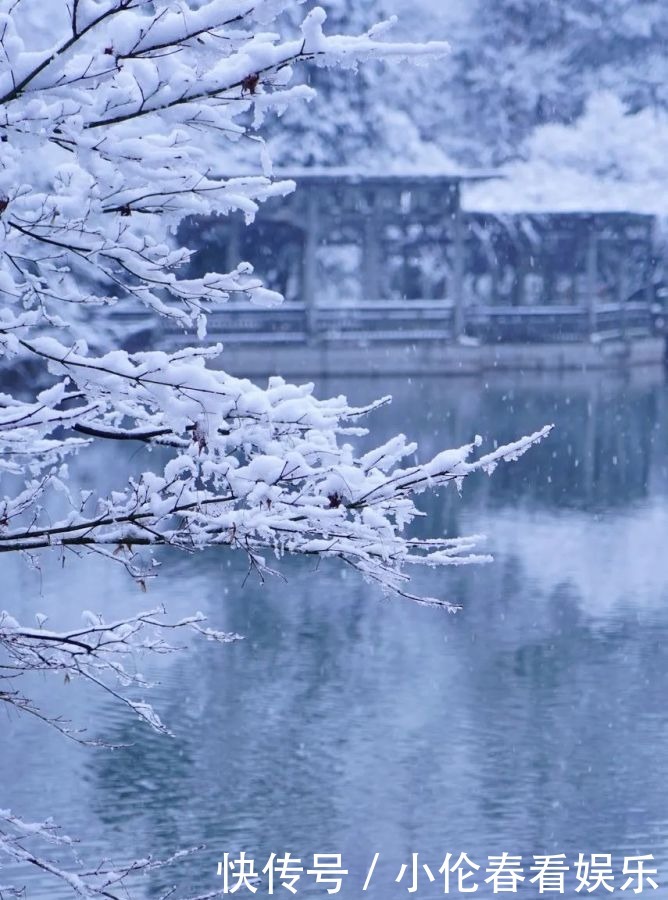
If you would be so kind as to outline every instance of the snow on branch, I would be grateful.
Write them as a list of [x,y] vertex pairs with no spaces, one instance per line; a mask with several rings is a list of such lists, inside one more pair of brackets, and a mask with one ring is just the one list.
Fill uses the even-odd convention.
[[82,732],[60,718],[47,715],[12,686],[17,676],[27,672],[42,672],[59,674],[68,681],[78,677],[104,690],[135,713],[138,718],[160,733],[170,734],[150,704],[131,695],[152,687],[141,674],[123,663],[130,662],[133,666],[141,654],[168,654],[180,648],[167,640],[167,633],[189,631],[221,643],[227,643],[240,639],[239,635],[217,631],[205,626],[205,617],[200,613],[173,623],[167,622],[165,609],[158,608],[107,624],[101,616],[87,611],[83,615],[83,623],[80,627],[58,632],[45,629],[46,617],[37,614],[38,628],[23,627],[6,611],[0,612],[0,700],[23,712],[29,713],[57,728],[61,733],[82,743],[99,744],[99,740],[86,738]]
[[[241,259],[233,270],[190,277],[185,270],[194,250],[176,243],[177,226],[186,216],[242,213],[250,222],[262,202],[295,189],[292,182],[224,174],[227,142],[260,141],[264,116],[310,96],[310,88],[289,85],[295,64],[354,66],[366,59],[391,56],[422,60],[448,52],[445,42],[416,45],[387,40],[387,25],[353,36],[327,35],[324,11],[314,8],[293,35],[280,37],[279,17],[298,0],[50,0],[46,17],[42,0],[0,0],[0,363],[33,373],[15,393],[0,393],[0,554],[95,553],[122,565],[144,589],[157,568],[150,552],[163,545],[191,554],[206,548],[237,549],[261,578],[272,570],[268,559],[290,554],[338,558],[390,593],[452,609],[444,599],[420,597],[409,589],[409,565],[458,565],[482,561],[475,537],[420,540],[409,536],[419,494],[517,458],[549,433],[549,427],[476,459],[476,442],[416,464],[417,448],[401,435],[370,452],[357,451],[354,440],[365,433],[361,420],[389,398],[360,409],[341,396],[318,400],[311,384],[296,386],[275,376],[264,388],[215,368],[221,348],[202,345],[209,312],[240,296],[265,304],[281,302]],[[208,629],[199,615],[171,624],[161,609],[109,623],[89,614],[79,628],[47,630],[42,616],[35,627],[21,626],[8,610],[0,616],[0,701],[38,717],[77,740],[88,740],[68,722],[37,707],[20,689],[22,674],[35,671],[82,679],[104,690],[155,730],[168,731],[142,695],[149,686],[133,667],[137,654],[172,652],[170,633],[188,631],[223,643],[239,637]],[[120,897],[128,877],[159,864],[141,860],[125,867],[67,868],[29,848],[33,841],[61,841],[50,824],[31,826],[0,812],[0,856],[38,867],[65,882],[78,897]],[[161,447],[160,463],[132,478],[118,478],[112,489],[76,490],[76,470],[104,442]],[[104,343],[106,310],[119,305],[154,316],[154,344],[135,354]],[[160,346],[160,319],[167,317],[184,330],[198,330],[192,347],[172,353]]]
[[[184,859],[203,848],[195,847],[180,851],[165,859],[149,857],[123,862],[104,859],[91,869],[80,860],[76,851],[76,841],[61,832],[50,819],[42,822],[26,822],[7,809],[0,809],[0,873],[4,863],[35,869],[47,874],[70,889],[73,896],[89,900],[102,897],[108,900],[126,900],[131,894],[141,880],[155,871],[182,863]],[[0,883],[0,897],[25,897],[24,890]],[[188,897],[187,900],[212,900],[223,895],[223,889]],[[170,888],[158,900],[166,900],[175,896],[174,889]],[[60,859],[65,852],[70,859]]]
[[[353,423],[365,411],[349,407],[344,397],[322,402],[313,397],[313,385],[293,386],[276,377],[265,390],[206,366],[206,356],[194,350],[171,354],[156,351],[131,355],[114,351],[93,360],[47,336],[20,342],[61,378],[55,406],[33,408],[21,419],[21,431],[29,441],[34,418],[43,440],[55,429],[77,432],[99,440],[131,439],[170,446],[174,452],[161,473],[146,472],[109,496],[73,497],[71,512],[61,521],[39,514],[24,494],[0,508],[0,553],[49,548],[93,547],[120,560],[137,579],[144,578],[138,550],[166,544],[189,552],[216,545],[240,549],[259,574],[270,571],[263,552],[279,557],[288,553],[338,557],[393,592],[404,594],[405,563],[445,564],[479,560],[469,555],[472,546],[444,539],[421,545],[405,540],[404,529],[418,513],[412,497],[427,489],[455,482],[478,470],[491,471],[499,461],[515,460],[550,431],[548,427],[472,462],[468,460],[477,443],[440,453],[432,460],[405,469],[399,464],[416,449],[401,438],[360,459],[339,437],[361,431]],[[67,408],[69,378],[87,396],[88,404]],[[33,480],[35,495],[44,493],[44,480],[63,480],[57,469],[47,468],[42,480]]]
[[[324,11],[314,8],[291,39],[266,30],[292,0],[210,0],[193,7],[182,0],[59,0],[46,33],[37,0],[0,0],[0,48],[6,64],[0,76],[0,226],[4,239],[0,267],[0,355],[32,364],[41,388],[33,397],[0,395],[0,473],[7,487],[0,501],[0,554],[57,549],[62,553],[88,550],[123,565],[143,587],[156,571],[149,551],[164,544],[190,553],[210,546],[240,550],[260,577],[271,571],[268,559],[290,553],[338,558],[392,593],[449,607],[445,601],[416,597],[407,589],[407,565],[450,565],[481,561],[472,539],[413,540],[405,532],[418,512],[414,496],[516,457],[547,434],[547,428],[475,461],[472,444],[405,468],[417,449],[402,437],[359,457],[351,440],[365,432],[358,421],[378,405],[355,409],[342,397],[318,400],[311,385],[294,386],[276,377],[264,389],[213,367],[220,347],[197,346],[174,353],[154,348],[132,354],[119,349],[94,352],[101,308],[124,300],[204,334],[207,312],[234,294],[245,294],[267,303],[275,300],[243,262],[229,273],[211,273],[197,279],[180,276],[192,250],[174,246],[173,233],[184,216],[242,211],[250,221],[261,201],[295,187],[263,177],[225,178],[213,166],[227,140],[248,138],[269,107],[293,98],[288,79],[294,63],[350,64],[375,56],[428,57],[448,52],[445,42],[416,45],[386,41],[387,23],[359,36],[326,35]],[[97,443],[138,442],[167,449],[167,463],[117,485],[112,492],[73,490],[69,469]],[[26,663],[38,659],[14,635],[10,646]],[[72,656],[71,647],[38,656],[52,665]]]
[[264,288],[247,265],[228,273],[213,273],[194,279],[181,277],[191,251],[173,245],[167,234],[188,214],[225,214],[240,209],[251,220],[261,201],[293,189],[292,182],[272,183],[268,178],[223,178],[215,164],[225,140],[249,137],[249,113],[259,120],[268,110],[306,92],[285,90],[292,66],[303,61],[356,62],[375,55],[430,56],[447,51],[445,44],[414,45],[381,41],[372,33],[360,37],[326,36],[323,31],[324,11],[315,9],[306,17],[301,33],[286,41],[261,28],[291,1],[212,0],[193,10],[188,3],[165,0],[149,4],[133,0],[74,3],[56,0],[48,47],[33,49],[39,13],[32,0],[0,2],[0,53],[4,57],[0,80],[0,225],[4,246],[0,291],[13,305],[37,311],[44,321],[56,324],[71,317],[58,314],[64,304],[112,304],[125,295],[188,328],[198,323],[203,334],[206,312],[233,296],[241,295],[265,304],[280,299]]

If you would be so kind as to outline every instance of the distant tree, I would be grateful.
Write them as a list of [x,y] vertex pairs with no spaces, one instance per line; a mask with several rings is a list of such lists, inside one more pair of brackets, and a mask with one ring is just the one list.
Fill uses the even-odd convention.
[[[243,210],[250,219],[263,199],[292,189],[263,177],[225,178],[216,167],[227,141],[258,140],[255,125],[269,109],[303,97],[304,89],[288,87],[294,63],[343,64],[381,57],[411,58],[442,53],[443,46],[387,43],[373,35],[325,37],[323,11],[312,9],[293,36],[279,39],[271,25],[295,0],[213,0],[193,5],[175,0],[52,0],[46,14],[42,0],[0,0],[0,233],[0,353],[10,365],[29,359],[36,369],[34,381],[0,395],[0,554],[23,554],[29,561],[47,549],[66,561],[88,551],[120,564],[144,590],[156,570],[149,551],[161,545],[190,554],[208,548],[240,551],[259,575],[272,571],[264,554],[337,558],[393,594],[451,609],[446,601],[417,596],[408,588],[405,568],[477,562],[472,538],[415,539],[404,533],[418,511],[413,496],[517,457],[546,434],[547,429],[471,461],[475,443],[414,463],[416,448],[401,435],[370,452],[358,455],[349,441],[360,432],[359,420],[385,400],[362,409],[351,406],[344,397],[316,400],[312,385],[294,386],[276,376],[264,389],[212,366],[221,348],[203,345],[208,311],[239,295],[261,302],[277,302],[242,261],[233,271],[188,278],[183,273],[192,251],[175,245],[171,236],[184,216]],[[188,629],[223,643],[237,637],[209,629],[198,615],[172,624],[159,609],[110,623],[87,613],[80,628],[46,627],[41,615],[32,626],[19,623],[9,610],[0,616],[0,702],[39,717],[75,739],[82,739],[62,718],[49,718],[23,692],[21,676],[30,671],[82,679],[105,690],[158,732],[166,729],[148,704],[134,700],[127,689],[147,686],[126,662],[136,652],[167,652],[170,631]],[[0,813],[0,857],[51,873],[81,897],[125,897],[126,878],[161,864],[148,860],[113,866],[64,868],[34,848],[42,842],[68,845],[50,823],[30,824],[5,811]],[[192,347],[175,352],[148,344],[142,352],[94,352],[101,312],[123,302],[197,332]],[[111,492],[94,483],[85,492],[74,488],[77,474],[98,443],[149,445],[163,450],[153,469],[128,480],[119,476]]]
[[466,15],[450,33],[454,53],[449,64],[450,82],[444,93],[459,113],[456,128],[464,149],[475,154],[478,162],[497,163],[521,155],[523,141],[536,126],[548,123],[570,123],[582,114],[589,94],[605,89],[613,91],[633,110],[668,104],[668,63],[665,52],[668,35],[668,6],[659,0],[547,0],[473,0]]
[[571,2],[568,17],[572,44],[571,65],[576,77],[579,71],[585,75],[585,93],[602,90],[611,90],[626,104],[632,113],[645,109],[668,109],[668,7],[663,0],[609,0],[586,0],[581,4]]
[[[422,35],[432,36],[436,30],[448,35],[453,52],[433,66],[405,71],[395,62],[373,62],[356,71],[339,67],[302,70],[303,81],[318,91],[305,116],[295,107],[289,107],[282,121],[269,125],[268,132],[276,161],[284,165],[399,165],[427,159],[446,165],[449,155],[462,165],[494,165],[524,154],[524,142],[535,127],[549,123],[570,124],[583,113],[588,97],[603,90],[614,92],[632,113],[647,108],[668,108],[668,4],[658,0],[473,0],[469,3],[444,3],[436,0],[323,0],[333,32],[358,32],[400,10]],[[443,6],[456,7],[449,16]]]

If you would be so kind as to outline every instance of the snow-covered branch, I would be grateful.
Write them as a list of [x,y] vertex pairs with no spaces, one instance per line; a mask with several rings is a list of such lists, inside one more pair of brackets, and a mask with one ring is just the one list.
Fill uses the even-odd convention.
[[[473,443],[415,465],[416,447],[401,436],[362,456],[350,441],[365,433],[358,421],[380,404],[356,409],[343,396],[319,401],[311,385],[293,386],[276,376],[265,389],[214,368],[220,348],[199,346],[174,353],[152,348],[132,354],[119,349],[99,350],[99,307],[126,301],[205,332],[207,311],[239,292],[263,302],[277,302],[242,260],[234,271],[194,279],[180,276],[192,250],[175,246],[172,235],[184,216],[242,210],[250,220],[261,202],[295,187],[266,177],[228,178],[215,166],[227,141],[253,137],[267,110],[301,98],[309,91],[289,88],[290,68],[296,62],[351,65],[375,56],[423,57],[446,53],[446,43],[415,45],[386,41],[384,26],[359,36],[326,36],[324,11],[312,9],[295,35],[284,39],[266,29],[293,0],[210,0],[193,5],[181,0],[60,0],[46,31],[36,0],[0,0],[0,48],[6,64],[0,78],[0,226],[4,239],[0,268],[0,350],[8,360],[27,360],[41,372],[42,390],[31,396],[0,395],[0,472],[8,488],[0,501],[0,553],[89,550],[121,564],[144,587],[155,568],[148,551],[164,544],[190,553],[210,546],[241,550],[259,576],[271,571],[266,557],[294,553],[338,558],[393,593],[450,608],[444,600],[416,597],[408,588],[407,565],[450,565],[481,561],[474,538],[415,540],[405,534],[416,514],[415,495],[516,457],[545,436],[547,428],[475,461]],[[167,463],[104,491],[73,491],[68,470],[94,443],[135,441],[168,449]],[[31,656],[14,631],[10,646],[28,669],[87,659],[67,645]],[[92,657],[107,659],[97,645]]]
[[374,34],[333,38],[323,33],[324,12],[313,9],[293,39],[283,40],[259,27],[271,21],[291,0],[212,0],[193,10],[188,3],[169,0],[149,4],[135,0],[54,2],[52,30],[43,49],[32,48],[39,9],[31,16],[30,0],[19,5],[6,1],[0,4],[0,140],[3,145],[0,172],[0,224],[4,246],[0,291],[15,304],[35,310],[50,324],[64,324],[57,310],[63,303],[110,304],[126,295],[188,328],[197,322],[203,333],[206,311],[239,293],[261,303],[278,301],[244,265],[232,272],[191,279],[179,275],[191,252],[172,243],[167,235],[185,215],[224,214],[240,209],[250,220],[261,201],[293,189],[292,183],[273,183],[267,178],[229,178],[217,169],[222,141],[247,138],[269,109],[310,94],[307,89],[285,90],[293,64],[306,61],[349,64],[376,55],[412,56],[445,52],[445,44],[415,46],[378,40]]
[[[179,851],[164,860],[148,857],[125,862],[104,859],[91,869],[78,858],[76,841],[61,832],[50,819],[42,822],[26,822],[6,809],[0,809],[0,873],[3,867],[3,862],[39,870],[67,886],[75,897],[91,900],[102,897],[108,900],[127,900],[139,883],[153,872],[179,864],[202,847]],[[25,896],[23,890],[0,882],[0,897]],[[213,900],[225,893],[222,889],[179,900]],[[173,889],[168,889],[158,900],[176,897]],[[66,854],[68,859],[61,859]]]
[[0,614],[0,700],[23,712],[29,713],[52,725],[64,734],[84,743],[100,743],[95,739],[86,739],[83,734],[59,717],[50,717],[13,687],[14,680],[25,672],[57,673],[68,681],[78,677],[99,687],[132,710],[139,718],[158,732],[169,733],[152,707],[144,700],[138,700],[128,694],[149,689],[151,685],[126,662],[134,665],[138,656],[149,653],[162,654],[174,652],[178,647],[167,640],[169,632],[191,631],[208,639],[226,643],[239,639],[239,635],[217,631],[205,626],[205,617],[200,613],[173,623],[165,620],[165,609],[158,608],[107,624],[99,615],[85,611],[82,626],[64,631],[52,631],[45,628],[46,617],[37,614],[37,627],[24,627],[5,611]]
[[[367,453],[355,448],[355,439],[366,433],[360,421],[389,398],[360,409],[341,397],[319,400],[311,384],[294,386],[275,376],[264,388],[216,368],[221,348],[203,346],[208,312],[238,295],[266,304],[281,302],[241,259],[233,270],[191,278],[185,270],[194,250],[176,244],[176,228],[186,216],[243,213],[249,222],[264,199],[283,196],[296,186],[264,176],[232,177],[224,170],[228,142],[262,141],[261,125],[266,114],[310,97],[309,87],[289,85],[295,64],[354,66],[368,58],[393,56],[407,59],[443,55],[448,45],[391,43],[384,28],[353,36],[327,35],[324,11],[314,8],[291,36],[271,28],[294,0],[51,0],[47,17],[41,0],[0,0],[0,357],[4,366],[28,362],[35,382],[0,395],[0,553],[96,553],[121,564],[144,589],[157,567],[150,551],[164,545],[192,554],[207,547],[241,551],[260,578],[271,571],[268,558],[292,554],[337,558],[393,594],[452,609],[444,599],[420,597],[409,589],[409,565],[457,565],[481,561],[476,538],[411,538],[417,496],[518,457],[548,434],[549,427],[483,456],[474,456],[479,440],[420,463],[416,446],[401,435]],[[82,627],[49,630],[40,615],[35,628],[21,625],[8,610],[0,616],[0,701],[44,719],[76,740],[86,740],[71,724],[37,707],[20,689],[25,672],[45,672],[86,681],[107,692],[157,731],[167,730],[142,695],[148,686],[133,666],[136,654],[171,652],[170,633],[186,630],[223,643],[238,637],[208,629],[199,615],[171,624],[161,609],[107,623],[87,613]],[[50,825],[30,826],[6,813],[0,814],[0,856],[39,867],[67,883],[76,896],[117,897],[128,877],[158,864],[148,861],[91,870],[65,868],[30,849],[31,842],[58,839]],[[112,441],[161,447],[160,463],[130,479],[118,476],[112,490],[74,490],[72,474],[96,444]],[[120,304],[155,315],[154,345],[134,354],[106,344],[105,308]],[[191,348],[172,353],[160,348],[160,317],[197,332]]]
[[[175,450],[161,474],[146,472],[109,497],[74,497],[68,517],[56,522],[35,513],[35,504],[6,500],[0,510],[0,553],[54,547],[111,547],[137,579],[142,577],[136,548],[168,545],[191,551],[218,544],[243,550],[258,573],[268,570],[262,551],[337,556],[389,589],[404,594],[405,563],[448,564],[479,560],[470,554],[473,542],[439,539],[422,545],[405,539],[403,531],[418,513],[412,498],[428,487],[436,488],[482,469],[490,470],[498,461],[515,459],[547,434],[549,427],[471,462],[474,444],[441,453],[432,460],[403,469],[402,461],[417,451],[401,437],[362,457],[355,456],[351,444],[340,444],[340,436],[360,432],[353,423],[368,410],[351,408],[343,397],[324,402],[314,399],[311,385],[295,387],[276,377],[265,390],[206,366],[206,355],[196,351],[171,354],[155,351],[131,356],[114,351],[93,360],[47,337],[18,342],[46,361],[61,379],[58,390],[47,391],[8,432],[14,449],[37,428],[43,441],[57,429],[77,431],[100,440],[133,439],[166,444]],[[69,408],[68,378],[85,391],[88,403]],[[62,483],[62,476],[50,467],[44,478]],[[34,482],[35,494],[44,492],[44,480]],[[16,422],[16,410],[9,408],[7,419]]]

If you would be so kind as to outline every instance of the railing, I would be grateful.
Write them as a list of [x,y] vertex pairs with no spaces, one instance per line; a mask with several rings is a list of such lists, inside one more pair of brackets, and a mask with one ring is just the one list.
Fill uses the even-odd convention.
[[[448,341],[453,339],[454,305],[446,300],[383,301],[379,300],[321,306],[309,311],[303,304],[292,302],[270,309],[235,302],[210,315],[207,334],[208,340],[239,344],[302,344],[308,342],[416,342],[430,340]],[[630,337],[657,333],[660,318],[654,305],[643,302],[628,302],[624,304],[603,304],[588,308],[576,306],[472,306],[465,309],[466,335],[486,343],[508,342],[525,343],[544,343],[554,341],[585,341],[595,335],[598,339]],[[192,335],[180,333],[175,327],[167,327],[170,340],[178,344],[192,342]],[[140,332],[144,326],[142,317],[136,315],[132,322],[124,320],[126,332]]]
[[485,342],[543,343],[553,341],[583,341],[594,335],[604,339],[652,333],[655,329],[652,307],[645,303],[599,305],[589,308],[571,306],[555,307],[551,306],[533,307],[473,307],[467,314],[467,333]]
[[210,339],[228,341],[238,343],[300,343],[305,341],[308,330],[307,323],[307,311],[302,303],[285,302],[278,307],[267,309],[252,305],[233,302],[229,306],[221,309],[210,315],[207,332]]
[[264,309],[246,304],[234,303],[210,315],[207,332],[209,339],[225,341],[229,343],[303,343],[308,340],[327,341],[362,339],[373,341],[402,341],[436,339],[447,340],[452,337],[453,308],[449,302],[436,300],[412,301],[365,301],[322,306],[308,311],[303,304],[287,302],[276,308]]
[[318,338],[328,340],[344,339],[354,335],[365,335],[369,340],[398,341],[429,339],[451,339],[454,313],[453,304],[446,300],[417,300],[397,301],[367,301],[319,307],[314,310],[311,318],[314,331]]

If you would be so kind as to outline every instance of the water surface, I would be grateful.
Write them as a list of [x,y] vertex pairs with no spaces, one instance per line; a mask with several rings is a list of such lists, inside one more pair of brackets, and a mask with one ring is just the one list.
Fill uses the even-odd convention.
[[[0,713],[0,764],[3,774],[1,805],[36,819],[50,815],[82,840],[82,856],[166,855],[179,847],[206,843],[208,848],[173,871],[145,882],[145,897],[155,897],[173,881],[181,895],[220,887],[214,868],[224,852],[244,850],[262,866],[271,852],[290,852],[310,865],[313,853],[341,853],[348,871],[340,896],[358,898],[374,852],[381,856],[367,896],[386,899],[408,896],[409,872],[399,885],[393,880],[414,852],[436,872],[446,852],[465,852],[485,869],[488,856],[505,851],[524,856],[527,868],[534,853],[612,853],[619,874],[622,856],[653,852],[663,877],[657,898],[668,893],[668,783],[668,393],[662,372],[639,370],[624,378],[607,374],[523,378],[321,381],[320,393],[345,391],[355,403],[390,392],[396,401],[372,420],[378,442],[401,430],[418,440],[422,457],[480,433],[490,446],[555,422],[552,438],[515,463],[469,481],[461,499],[453,489],[422,499],[430,518],[419,527],[430,534],[484,532],[496,560],[491,566],[422,573],[417,587],[463,604],[457,616],[381,597],[377,590],[335,564],[292,560],[281,565],[288,581],[245,582],[245,561],[221,552],[168,559],[146,598],[118,571],[90,560],[64,568],[45,558],[38,574],[17,560],[2,563],[2,606],[28,618],[36,610],[74,622],[85,607],[112,617],[162,601],[174,617],[201,608],[216,627],[242,632],[245,641],[222,647],[202,642],[150,670],[160,682],[151,698],[176,737],[155,736],[105,698],[73,685],[37,680],[33,691],[47,708],[64,704],[73,719],[107,741],[133,746],[111,752],[77,747],[37,724]],[[33,875],[18,873],[30,899],[56,900],[69,894]],[[442,896],[440,877],[433,885],[421,877],[418,897]],[[304,878],[297,895],[321,894]],[[98,464],[113,467],[112,451]]]

